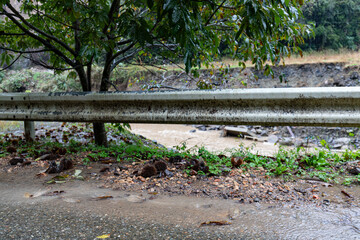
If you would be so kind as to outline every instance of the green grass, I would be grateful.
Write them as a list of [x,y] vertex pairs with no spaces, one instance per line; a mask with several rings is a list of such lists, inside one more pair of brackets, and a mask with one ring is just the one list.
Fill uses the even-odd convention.
[[[284,148],[280,148],[274,156],[264,156],[253,152],[251,148],[247,148],[240,146],[236,149],[229,150],[220,154],[209,151],[203,147],[195,147],[188,149],[185,144],[177,146],[173,149],[169,149],[155,144],[150,141],[135,135],[129,133],[124,125],[114,125],[108,124],[107,128],[110,134],[119,136],[121,140],[116,144],[112,144],[108,147],[97,146],[91,141],[85,145],[76,141],[70,137],[68,142],[64,144],[53,142],[50,136],[42,139],[38,142],[31,143],[27,143],[22,140],[11,140],[9,135],[0,134],[0,157],[8,156],[7,147],[16,143],[16,148],[18,153],[26,153],[35,159],[46,153],[59,151],[57,150],[64,147],[67,151],[67,154],[72,154],[76,157],[81,158],[84,164],[89,164],[93,161],[98,161],[107,158],[114,159],[119,162],[144,162],[154,159],[162,159],[167,160],[177,157],[188,163],[183,171],[194,174],[192,170],[194,160],[204,162],[209,169],[206,173],[198,169],[196,174],[203,175],[227,175],[232,169],[231,157],[239,157],[243,159],[244,163],[240,166],[243,171],[251,171],[257,169],[262,169],[268,176],[281,176],[285,179],[304,178],[313,178],[328,182],[338,182],[347,185],[355,183],[360,183],[360,176],[352,176],[347,172],[346,163],[360,159],[360,150],[355,151],[347,150],[341,153],[332,152],[325,141],[321,141],[324,147],[310,152],[306,149],[301,147],[288,150]],[[69,129],[73,129],[73,131],[86,131],[80,124],[72,124]]]

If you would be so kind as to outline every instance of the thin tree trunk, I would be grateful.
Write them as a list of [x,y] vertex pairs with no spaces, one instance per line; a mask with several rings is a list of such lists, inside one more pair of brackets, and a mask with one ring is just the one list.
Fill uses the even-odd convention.
[[105,127],[104,123],[94,122],[93,125],[94,134],[95,140],[95,144],[98,145],[107,147],[108,146],[107,137],[105,129]]
[[[93,122],[93,127],[95,142],[96,145],[104,146],[107,147],[108,145],[106,132],[104,123],[97,122]],[[83,91],[91,91],[91,79],[88,79],[89,77],[91,78],[91,73],[88,71],[91,71],[91,68],[88,67],[87,75],[82,67],[82,69],[79,69],[78,74],[82,84]]]

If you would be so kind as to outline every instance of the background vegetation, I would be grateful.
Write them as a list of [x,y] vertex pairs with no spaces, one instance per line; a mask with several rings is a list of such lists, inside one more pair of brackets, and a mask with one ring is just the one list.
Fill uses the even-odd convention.
[[314,24],[314,32],[315,36],[306,40],[302,48],[305,50],[319,50],[330,49],[337,50],[343,48],[354,50],[358,50],[360,42],[359,31],[360,33],[360,0],[310,0],[304,5],[302,9],[305,20],[305,22]]

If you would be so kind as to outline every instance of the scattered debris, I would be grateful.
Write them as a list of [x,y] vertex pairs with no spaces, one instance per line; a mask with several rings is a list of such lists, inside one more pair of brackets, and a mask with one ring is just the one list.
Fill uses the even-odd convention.
[[342,192],[346,197],[351,198],[353,198],[350,194],[343,190],[341,190],[341,194]]
[[15,157],[13,158],[9,161],[10,165],[15,165],[24,163],[26,160],[24,158],[20,157]]
[[241,166],[244,162],[244,161],[242,157],[233,157],[235,156],[231,157],[231,163],[233,168],[237,168]]
[[110,234],[106,234],[102,235],[95,237],[98,239],[105,239],[110,237],[112,235]]
[[231,225],[231,222],[225,221],[207,221],[209,222],[204,222],[199,225],[202,226],[218,226],[227,225]]
[[68,170],[72,168],[73,168],[73,161],[69,159],[62,159],[58,165],[55,161],[51,161],[50,164],[49,168],[46,171],[46,173],[52,174],[53,173],[59,173],[63,171]]
[[97,201],[111,199],[113,198],[113,196],[108,195],[102,196],[101,196],[89,199],[92,201]]
[[131,196],[127,197],[127,201],[135,203],[141,203],[147,200],[146,199],[146,198],[136,195],[129,195]]

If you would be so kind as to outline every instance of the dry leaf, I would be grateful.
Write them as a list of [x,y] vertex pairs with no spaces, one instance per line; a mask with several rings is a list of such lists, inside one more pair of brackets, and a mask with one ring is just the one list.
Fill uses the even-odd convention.
[[105,239],[110,237],[110,234],[103,234],[105,235],[98,236],[95,238],[101,239]]
[[33,196],[33,194],[31,194],[27,192],[24,194],[25,198],[32,198]]
[[62,190],[56,191],[58,190],[52,192],[48,192],[43,195],[44,196],[55,196],[66,192]]
[[94,201],[104,200],[109,199],[114,197],[112,196],[108,196],[104,195],[106,196],[101,196],[90,199]]
[[207,221],[209,222],[204,222],[199,225],[202,226],[216,226],[227,225],[231,225],[231,222],[225,221]]

